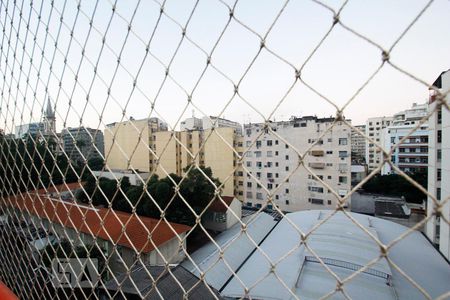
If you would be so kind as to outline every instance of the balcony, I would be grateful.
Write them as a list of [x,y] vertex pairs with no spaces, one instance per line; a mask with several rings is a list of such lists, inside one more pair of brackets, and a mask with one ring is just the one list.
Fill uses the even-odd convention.
[[313,168],[314,169],[324,169],[325,167],[325,163],[321,162],[311,162],[310,164],[309,162],[309,167]]
[[312,156],[319,157],[323,157],[324,155],[324,150],[311,150],[310,153]]

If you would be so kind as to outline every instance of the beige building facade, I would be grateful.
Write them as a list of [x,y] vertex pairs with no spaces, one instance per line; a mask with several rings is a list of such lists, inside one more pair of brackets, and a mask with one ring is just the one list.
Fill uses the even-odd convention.
[[150,118],[148,119],[136,120],[132,119],[124,122],[117,122],[107,125],[104,133],[105,153],[105,157],[106,165],[112,170],[134,170],[142,172],[153,172],[153,156],[151,150],[153,146],[152,136],[154,132],[167,131],[167,124],[156,118]]
[[[201,129],[178,131],[168,131],[166,126],[160,126],[158,120],[150,119],[141,120],[110,124],[105,131],[105,150],[106,162],[111,170],[124,170],[137,169],[142,172],[148,172],[163,178],[172,173],[180,176],[184,175],[184,170],[193,163],[199,166],[211,167],[214,177],[218,178],[222,184],[222,196],[235,196],[241,199],[243,194],[242,188],[239,184],[242,180],[242,173],[239,169],[239,152],[242,152],[242,129],[236,128],[236,122],[220,119],[221,123],[205,130]],[[226,127],[229,123],[233,127]]]

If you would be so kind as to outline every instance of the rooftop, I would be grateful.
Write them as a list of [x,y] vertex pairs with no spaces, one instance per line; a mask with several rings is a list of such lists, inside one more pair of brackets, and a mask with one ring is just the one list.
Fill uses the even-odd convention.
[[230,196],[221,196],[222,200],[218,198],[215,199],[211,204],[208,209],[208,211],[217,212],[222,212],[222,213],[226,212],[229,208],[231,204],[235,198]]
[[[343,290],[349,298],[363,299],[370,295],[371,299],[412,299],[423,298],[423,294],[408,281],[391,263],[394,263],[409,276],[433,298],[437,297],[447,292],[450,269],[448,264],[420,232],[413,231],[390,248],[387,255],[390,261],[380,255],[380,249],[375,239],[386,245],[408,230],[407,227],[382,219],[354,213],[346,213],[359,223],[371,236],[350,220],[343,212],[317,211],[304,211],[289,214],[278,223],[268,222],[266,214],[260,214],[251,220],[244,234],[238,225],[217,237],[217,242],[223,250],[223,255],[219,256],[214,245],[207,245],[193,254],[192,258],[202,271],[207,271],[204,278],[208,284],[220,291],[222,297],[262,299],[318,299],[335,290],[337,282],[334,275],[343,280],[365,266],[369,266],[357,276],[344,284]],[[306,241],[307,247],[302,244],[300,231],[306,233],[329,217],[329,218],[309,235]],[[190,261],[182,264],[195,275],[197,271]],[[346,298],[340,291],[330,298]],[[333,275],[320,263],[318,257],[335,274]],[[252,287],[245,293],[243,286]]]
[[[194,275],[181,266],[170,267],[167,269],[163,266],[152,266],[146,265],[133,268],[129,275],[122,274],[106,283],[105,288],[113,295],[120,291],[129,297],[131,295],[137,295],[141,294],[145,299],[184,299],[184,291],[186,291],[189,299],[220,299],[219,293],[215,290],[207,285],[202,281],[199,283],[199,278]],[[152,282],[156,282],[154,288]]]
[[[73,202],[62,201],[60,198],[54,198],[47,196],[45,190],[38,190],[31,192],[27,192],[7,198],[1,198],[0,201],[30,214],[34,215],[76,230],[92,236],[95,236],[100,238],[122,246],[146,253],[152,251],[157,247],[185,232],[192,227],[175,223],[171,223],[156,219],[140,216],[105,208],[97,208]],[[62,186],[59,186],[58,191],[64,190]],[[124,226],[124,232],[121,231]]]

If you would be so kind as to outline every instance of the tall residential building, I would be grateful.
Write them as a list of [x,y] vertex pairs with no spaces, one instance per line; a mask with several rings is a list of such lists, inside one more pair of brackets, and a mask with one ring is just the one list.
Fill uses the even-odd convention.
[[[428,192],[435,196],[438,201],[442,201],[450,197],[450,111],[444,107],[441,107],[436,100],[436,92],[431,90],[429,105],[429,111],[438,110],[429,117],[429,147],[428,170]],[[430,240],[437,244],[442,254],[448,259],[450,259],[450,231],[449,224],[442,220],[440,216],[431,216],[426,225],[426,233]],[[450,88],[450,70],[442,73],[433,84],[436,87],[443,93],[449,92]],[[441,209],[441,213],[446,220],[450,220],[450,202],[448,201]],[[429,197],[427,203],[427,212],[428,216],[432,215],[435,209],[434,201]],[[444,101],[450,104],[450,96],[448,93]]]
[[[328,188],[322,184],[300,164],[299,157],[297,151],[302,154],[307,152],[303,164],[308,167],[322,180],[341,196],[345,196],[350,190],[351,177],[350,170],[351,162],[350,158],[351,148],[351,129],[342,122],[332,123],[336,120],[332,118],[304,117],[300,118],[293,118],[289,121],[274,122],[267,124],[244,124],[244,144],[246,152],[243,163],[244,173],[244,197],[246,205],[258,208],[262,207],[270,198],[269,209],[275,205],[284,211],[295,211],[309,209],[336,209],[337,199]],[[289,144],[285,143],[282,139],[286,140]]]
[[180,176],[184,174],[183,170],[194,162],[200,166],[210,167],[214,177],[218,178],[223,185],[222,190],[222,195],[227,196],[235,196],[241,199],[243,194],[242,187],[242,173],[238,165],[238,158],[236,153],[242,152],[242,137],[234,127],[218,127],[213,129],[199,130],[174,131],[158,132],[153,133],[153,140],[154,150],[159,158],[159,165],[157,160],[152,164],[156,166],[155,173],[161,177],[164,177],[171,173],[176,174]]
[[[382,134],[383,138],[382,143],[384,149],[388,151],[402,139],[406,136],[408,136],[406,140],[399,145],[392,154],[392,161],[394,165],[398,167],[401,171],[413,173],[420,172],[426,172],[428,165],[428,123],[421,124],[414,132],[410,132],[420,123],[421,119],[427,115],[428,109],[428,104],[419,104],[414,103],[412,108],[400,112],[394,115],[391,125],[384,129]],[[384,175],[396,172],[389,164],[384,164],[381,173]]]
[[117,122],[107,125],[104,133],[105,153],[106,164],[110,169],[117,170],[124,170],[133,169],[142,172],[151,172],[156,168],[154,164],[154,158],[151,149],[154,151],[152,136],[154,132],[167,131],[167,124],[157,118],[152,118],[137,120],[131,118],[129,121]]
[[110,124],[105,131],[105,154],[107,166],[114,170],[125,170],[133,168],[140,171],[154,173],[162,178],[172,173],[182,177],[185,168],[194,163],[200,166],[210,167],[214,177],[218,178],[223,184],[222,189],[222,196],[234,196],[242,198],[243,192],[238,182],[242,182],[242,171],[239,171],[237,154],[242,146],[242,126],[238,123],[220,118],[213,128],[212,123],[206,124],[207,129],[203,129],[204,122],[199,126],[198,119],[192,118],[182,122],[184,131],[167,131],[167,125],[160,123],[158,119],[131,120],[127,122]]
[[[358,134],[356,130],[352,129],[351,134],[351,153],[352,157],[351,158],[354,163],[359,164],[364,164],[366,163],[365,159],[366,155],[366,140],[364,136],[365,135]],[[365,134],[365,130],[366,126],[364,125],[356,125],[355,127],[359,130],[364,134]]]
[[210,117],[203,117],[202,120],[202,128],[205,130],[210,129],[213,127],[226,127],[233,128],[235,129],[237,134],[242,134],[242,126],[240,123],[236,122],[226,119],[213,116],[208,116]]
[[104,139],[102,131],[90,128],[84,127],[79,127],[77,128],[69,128],[63,129],[61,133],[61,137],[63,142],[63,149],[67,155],[72,161],[82,163],[86,158],[86,162],[94,158],[102,158],[104,155]]
[[[366,121],[366,125],[365,132],[366,136],[370,138],[380,145],[382,145],[383,138],[383,129],[391,125],[394,117],[373,117],[375,118],[370,118]],[[383,161],[383,157],[381,149],[374,143],[366,139],[366,151],[365,156],[369,171],[377,168]]]
[[199,130],[203,129],[203,120],[199,118],[193,117],[186,119],[180,123],[180,129],[181,131],[192,130]]

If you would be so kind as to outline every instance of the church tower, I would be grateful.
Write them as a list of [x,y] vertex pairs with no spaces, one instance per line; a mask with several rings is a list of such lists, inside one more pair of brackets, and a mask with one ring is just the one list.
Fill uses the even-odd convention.
[[47,106],[45,111],[44,112],[44,122],[45,134],[48,135],[56,134],[56,119],[55,114],[52,108],[50,98],[49,98],[47,102]]

